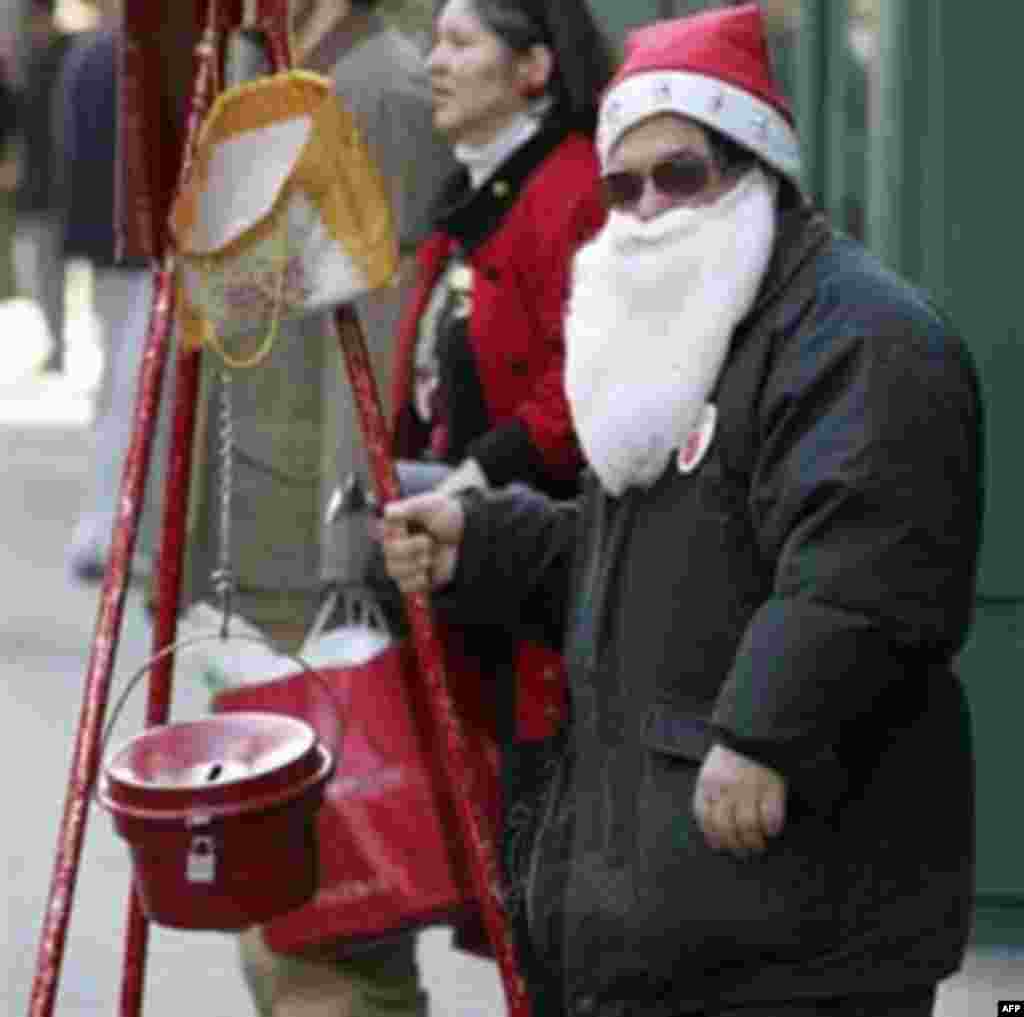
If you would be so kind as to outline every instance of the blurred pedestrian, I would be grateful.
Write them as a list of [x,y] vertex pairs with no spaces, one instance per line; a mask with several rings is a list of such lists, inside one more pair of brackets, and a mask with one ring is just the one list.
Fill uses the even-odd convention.
[[[235,586],[232,608],[282,648],[294,651],[302,644],[329,590],[361,585],[370,541],[363,522],[357,527],[324,524],[325,507],[344,476],[365,468],[366,456],[331,313],[317,313],[282,326],[268,357],[252,370],[230,371],[231,422],[234,456],[230,559]],[[451,156],[432,126],[429,90],[419,49],[378,15],[376,0],[331,0],[305,8],[307,21],[295,26],[302,67],[328,75],[341,102],[354,116],[387,183],[403,257],[396,285],[355,301],[374,369],[387,390],[396,317],[412,275],[411,254],[427,230],[429,201],[451,168]],[[270,950],[259,927],[240,936],[241,963],[255,1004],[262,1017],[298,1017],[315,1011],[345,1017],[422,1017],[428,1009],[416,959],[414,935],[356,950],[344,943],[327,942],[291,955]],[[200,430],[195,465],[183,605],[217,599],[212,575],[220,563],[221,454],[219,416],[224,378],[215,352],[203,354]],[[228,68],[230,85],[269,71],[263,37],[247,30],[233,37]]]
[[23,241],[32,269],[17,280],[19,293],[30,296],[39,304],[53,343],[43,369],[63,372],[66,352],[64,327],[65,274],[61,237],[61,219],[56,186],[57,161],[55,93],[60,71],[73,37],[60,28],[55,18],[56,0],[32,0],[28,15],[27,38],[29,50],[21,99],[19,178],[15,194],[16,234]]
[[462,622],[544,624],[565,647],[572,690],[564,754],[547,790],[529,861],[527,928],[555,1002],[534,1015],[927,1016],[938,984],[961,963],[973,902],[973,773],[967,704],[952,664],[970,628],[982,509],[982,410],[969,352],[929,300],[807,207],[799,192],[799,146],[788,109],[772,79],[759,6],[747,4],[648,26],[629,37],[624,65],[603,99],[597,138],[610,214],[605,230],[576,259],[567,322],[566,389],[589,469],[581,499],[559,503],[526,488],[427,495],[390,506],[381,531],[390,572],[406,592],[434,589]]
[[[105,0],[101,22],[74,42],[65,60],[57,86],[61,119],[59,161],[61,167],[59,197],[62,228],[62,253],[65,260],[82,259],[91,265],[92,307],[98,321],[103,368],[94,400],[93,446],[85,501],[71,536],[68,557],[73,576],[84,581],[97,581],[103,577],[108,559],[123,461],[130,437],[134,405],[133,364],[137,366],[145,336],[145,315],[138,314],[151,282],[149,267],[134,261],[118,261],[115,249],[115,173],[117,146],[118,31],[116,26],[117,0]],[[124,384],[118,384],[115,366],[125,349],[130,365]]]

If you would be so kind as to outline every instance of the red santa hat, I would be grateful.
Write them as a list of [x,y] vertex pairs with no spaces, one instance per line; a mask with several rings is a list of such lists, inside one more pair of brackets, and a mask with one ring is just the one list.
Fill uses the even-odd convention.
[[799,185],[800,152],[791,109],[774,79],[761,12],[756,2],[648,25],[629,34],[623,64],[606,91],[600,111],[596,142],[602,165],[606,164],[612,149],[628,129],[653,116],[664,113],[675,113],[708,125],[755,153],[767,164]]

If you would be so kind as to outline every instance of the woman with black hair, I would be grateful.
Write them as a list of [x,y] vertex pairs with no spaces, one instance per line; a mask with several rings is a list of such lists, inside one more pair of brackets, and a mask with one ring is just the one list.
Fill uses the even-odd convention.
[[450,484],[502,485],[517,480],[553,492],[572,493],[581,461],[562,389],[562,315],[573,253],[601,227],[605,214],[592,140],[596,105],[612,70],[609,52],[583,0],[447,0],[436,19],[434,45],[428,59],[436,127],[448,137],[461,168],[445,185],[436,205],[435,228],[419,251],[420,281],[403,319],[394,374],[395,452],[400,458],[437,460],[458,467]]
[[[453,468],[441,487],[448,490],[524,483],[556,496],[574,495],[582,462],[563,387],[564,356],[563,317],[573,256],[602,227],[606,213],[593,140],[598,102],[613,70],[610,52],[584,0],[448,0],[439,8],[428,65],[432,89],[435,127],[448,138],[460,167],[442,189],[435,207],[434,229],[419,250],[419,279],[402,321],[393,373],[394,453],[399,460],[431,460]],[[506,904],[514,930],[521,917],[523,854],[536,808],[536,791],[553,757],[565,699],[561,659],[538,645],[511,641],[503,631],[468,629],[460,634],[489,677],[502,749],[502,851]],[[468,949],[481,948],[482,935],[463,928],[456,942]],[[526,938],[518,936],[522,966],[531,968]]]

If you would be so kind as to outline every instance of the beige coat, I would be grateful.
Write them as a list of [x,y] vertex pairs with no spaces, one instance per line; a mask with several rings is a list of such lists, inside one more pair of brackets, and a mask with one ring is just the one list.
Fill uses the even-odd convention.
[[[269,359],[250,372],[235,372],[232,387],[234,437],[236,445],[231,533],[231,562],[239,590],[234,609],[288,641],[297,641],[312,619],[322,579],[356,579],[368,546],[365,527],[323,526],[323,510],[338,480],[355,469],[367,472],[357,416],[329,315],[319,314],[284,327]],[[448,147],[433,131],[428,85],[421,54],[409,40],[371,15],[359,18],[335,54],[330,73],[339,97],[357,117],[390,188],[403,254],[410,254],[427,227],[429,203],[452,164]],[[184,603],[213,598],[209,576],[216,565],[220,539],[217,461],[218,370],[213,355],[205,354],[201,412],[206,422],[198,434]],[[393,328],[411,276],[405,265],[399,285],[361,299],[357,305],[382,398],[389,392]]]

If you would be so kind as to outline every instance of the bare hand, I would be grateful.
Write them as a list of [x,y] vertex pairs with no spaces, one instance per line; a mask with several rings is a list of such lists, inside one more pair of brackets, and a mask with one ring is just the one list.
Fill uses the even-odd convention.
[[786,782],[777,772],[721,745],[714,745],[703,764],[698,779],[694,797],[694,813],[710,847],[715,851],[726,850],[739,857],[761,853],[767,848],[768,840],[781,832],[785,822]]
[[456,568],[458,547],[464,531],[465,519],[462,504],[455,498],[436,491],[388,504],[378,528],[378,538],[382,546],[387,571],[403,593],[418,593],[438,589],[452,580]]

